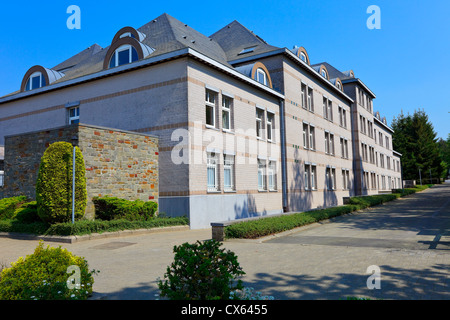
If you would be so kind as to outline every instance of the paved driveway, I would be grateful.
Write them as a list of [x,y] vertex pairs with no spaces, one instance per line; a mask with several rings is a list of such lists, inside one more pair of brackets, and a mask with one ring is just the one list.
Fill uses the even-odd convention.
[[[360,296],[387,299],[450,299],[450,184],[434,187],[421,193],[385,204],[361,213],[338,218],[332,221],[303,228],[282,237],[267,238],[263,241],[234,240],[225,242],[223,246],[235,252],[241,265],[246,273],[244,279],[245,284],[277,299],[340,299],[349,296]],[[62,245],[75,254],[85,257],[90,267],[101,271],[95,278],[94,290],[108,299],[154,299],[157,292],[156,277],[162,277],[167,267],[173,260],[173,245],[211,238],[211,229],[206,229],[92,240]],[[32,253],[38,242],[34,241],[0,238],[0,263],[8,264],[19,257]],[[366,273],[368,266],[379,266],[381,289],[368,289],[367,280],[372,274]],[[60,245],[49,242],[51,246]]]

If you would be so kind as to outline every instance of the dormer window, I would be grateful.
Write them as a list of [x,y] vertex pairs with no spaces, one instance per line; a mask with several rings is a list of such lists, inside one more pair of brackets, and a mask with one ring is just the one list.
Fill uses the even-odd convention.
[[130,37],[135,38],[134,34],[133,34],[130,32],[125,32],[127,33],[123,33],[119,38]]
[[123,65],[131,63],[135,61],[139,60],[137,51],[136,50],[133,46],[129,45],[123,45],[117,49],[111,57],[109,65],[109,68],[117,67]]
[[258,68],[256,74],[256,80],[261,83],[265,85],[267,85],[267,76],[264,70],[260,68]]
[[25,91],[28,91],[40,88],[46,86],[46,83],[45,78],[41,72],[34,72],[28,79],[26,85]]
[[321,71],[321,75],[325,78],[329,78],[327,76],[326,70],[322,69]]
[[301,52],[300,53],[300,59],[306,63],[307,63],[307,59],[305,53]]

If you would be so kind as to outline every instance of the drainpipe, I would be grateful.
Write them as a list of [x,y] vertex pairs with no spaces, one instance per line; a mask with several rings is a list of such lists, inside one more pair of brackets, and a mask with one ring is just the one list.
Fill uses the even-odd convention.
[[287,192],[287,172],[286,167],[287,163],[286,158],[286,144],[285,123],[285,119],[284,100],[280,98],[279,102],[280,114],[280,125],[281,147],[281,157],[282,179],[282,197],[283,209],[284,213],[289,211],[288,205]]

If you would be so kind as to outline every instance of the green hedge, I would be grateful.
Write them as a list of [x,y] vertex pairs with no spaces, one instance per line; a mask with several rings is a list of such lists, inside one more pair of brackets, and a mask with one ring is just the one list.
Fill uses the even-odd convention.
[[352,197],[349,204],[341,206],[304,212],[280,216],[263,218],[256,220],[245,221],[233,224],[225,227],[225,238],[242,238],[253,239],[285,231],[337,216],[384,203],[406,195],[427,189],[430,185],[424,185],[416,188],[404,189],[395,190],[395,193],[389,194],[383,194],[368,196]]
[[106,196],[102,198],[94,196],[93,201],[95,208],[95,215],[97,219],[106,220],[123,219],[133,221],[147,221],[154,217],[158,206],[156,202],[150,201],[146,202],[139,200],[132,201],[118,198]]
[[0,221],[0,232],[8,232],[25,233],[41,235],[58,235],[62,236],[77,235],[82,235],[94,233],[110,232],[123,230],[138,229],[146,229],[171,226],[184,225],[189,225],[189,220],[185,217],[179,217],[175,218],[157,218],[147,221],[139,221],[117,220],[106,221],[98,220],[81,220],[77,221],[73,224],[70,222],[53,224],[49,224],[44,222],[24,223],[14,220],[4,220]]
[[296,213],[289,215],[273,217],[269,217],[256,220],[249,221],[233,224],[225,228],[225,234],[226,238],[247,238],[252,239],[289,230],[298,227],[352,212],[359,208],[355,205],[346,205],[342,206],[305,212]]
[[16,196],[18,197],[13,197],[5,198],[0,200],[0,219],[10,219],[14,217],[16,209],[17,209],[28,199],[24,196]]

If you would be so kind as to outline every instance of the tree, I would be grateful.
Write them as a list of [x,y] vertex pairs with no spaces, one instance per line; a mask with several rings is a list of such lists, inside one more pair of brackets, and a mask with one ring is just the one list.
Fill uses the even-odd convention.
[[436,178],[442,176],[442,168],[441,164],[442,160],[439,150],[437,140],[436,133],[424,110],[415,111],[413,115],[404,116],[403,111],[398,117],[394,118],[391,126],[394,130],[393,139],[393,145],[394,149],[402,154],[403,179],[408,180],[419,180],[420,176],[419,169],[422,174],[422,179],[429,178],[430,172],[432,177]]
[[[49,223],[67,222],[71,220],[72,212],[72,186],[73,148],[71,144],[67,142],[57,142],[50,145],[46,150],[42,156],[36,185],[36,198],[39,218]],[[76,146],[75,175],[75,218],[79,219],[84,216],[87,202],[85,168],[83,156],[79,148]]]
[[443,140],[441,137],[438,141],[438,146],[440,154],[442,159],[442,163],[441,164],[443,168],[443,173],[441,177],[445,178],[449,175],[450,165],[450,134],[448,134],[447,140]]

